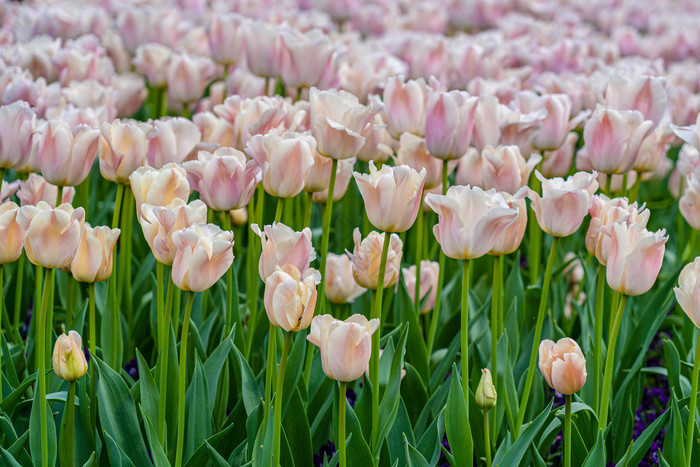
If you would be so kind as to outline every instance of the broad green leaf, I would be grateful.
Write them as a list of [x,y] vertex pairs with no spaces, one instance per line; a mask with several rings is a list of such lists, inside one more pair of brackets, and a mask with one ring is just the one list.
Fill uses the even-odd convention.
[[528,448],[533,442],[535,438],[544,425],[552,409],[553,399],[547,406],[533,421],[526,425],[518,438],[504,455],[498,465],[507,466],[514,466],[519,465]]
[[0,459],[2,460],[2,464],[5,466],[10,467],[21,467],[21,464],[6,450],[4,448],[0,447]]
[[463,466],[472,465],[473,460],[473,441],[471,431],[467,429],[466,421],[468,416],[465,402],[459,375],[456,365],[453,364],[450,380],[450,389],[446,408],[445,423],[447,436],[453,456],[457,465]]
[[253,410],[258,406],[263,395],[261,392],[255,377],[246,359],[236,347],[233,348],[236,355],[242,380],[241,381],[241,392],[246,410],[247,415],[250,415]]
[[213,465],[217,467],[228,467],[229,465],[227,461],[208,443],[205,440],[205,445],[210,457],[210,460]]
[[110,465],[120,467],[135,467],[134,464],[126,453],[121,448],[113,438],[105,430],[104,437],[108,456]]
[[184,456],[185,462],[195,451],[212,433],[211,413],[208,409],[210,406],[208,399],[209,391],[205,373],[199,357],[195,354],[195,367],[193,377],[186,391],[185,402],[186,411]]
[[670,465],[677,466],[682,466],[687,465],[684,443],[685,439],[685,428],[674,392],[672,390],[671,405],[671,415],[670,426],[664,439],[663,457]]
[[142,405],[139,405],[139,407],[144,424],[151,455],[152,455],[153,461],[155,467],[169,467],[170,465],[166,454],[158,439],[157,433]]
[[152,374],[150,368],[138,349],[136,349],[136,352],[138,368],[139,373],[140,403],[144,412],[149,420],[158,420],[159,406],[159,392]]
[[427,461],[417,449],[409,442],[404,433],[404,443],[405,449],[406,465],[409,467],[430,467]]
[[311,440],[311,434],[306,411],[298,388],[294,388],[289,400],[286,413],[283,416],[283,431],[289,443],[293,447],[291,450],[291,456],[295,466],[313,465],[313,450]]
[[289,405],[290,400],[294,394],[297,383],[303,371],[307,345],[308,341],[306,340],[307,330],[295,333],[294,342],[288,357],[284,381],[283,392],[282,411],[284,420],[286,416],[286,411]]
[[595,467],[607,465],[606,464],[605,442],[603,436],[602,431],[599,431],[597,440],[592,450],[588,454],[582,465],[584,467]]
[[35,467],[42,466],[42,460],[41,427],[40,404],[45,404],[46,408],[46,430],[48,443],[47,460],[47,465],[55,465],[57,456],[56,428],[52,411],[47,400],[41,401],[39,397],[40,390],[36,388],[32,405],[29,424],[30,436],[30,449],[33,463]]
[[234,449],[230,442],[232,432],[234,429],[234,425],[229,425],[218,433],[206,440],[190,457],[185,464],[185,467],[199,467],[206,465],[209,455],[207,445],[211,446],[219,452],[223,452],[227,449]]

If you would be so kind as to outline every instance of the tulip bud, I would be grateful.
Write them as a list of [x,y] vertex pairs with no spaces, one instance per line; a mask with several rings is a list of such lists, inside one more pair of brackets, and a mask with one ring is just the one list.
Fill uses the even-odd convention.
[[329,252],[326,261],[326,267],[325,276],[323,280],[327,299],[332,303],[353,303],[356,298],[364,293],[366,289],[357,284],[353,277],[352,261],[348,255],[337,255]]
[[271,324],[281,328],[288,332],[306,329],[311,323],[315,308],[317,297],[316,286],[320,283],[321,279],[319,272],[314,269],[307,269],[302,277],[298,269],[292,265],[286,264],[281,267],[277,266],[275,271],[265,281],[264,303],[266,312]]
[[167,64],[174,51],[165,45],[155,43],[148,43],[140,46],[136,49],[136,55],[133,61],[136,69],[139,73],[145,76],[149,84],[154,87],[161,87],[166,86],[168,82],[167,73],[168,68]]
[[436,92],[430,99],[430,103],[427,111],[425,137],[428,150],[433,156],[443,160],[459,159],[466,153],[469,147],[474,129],[476,111],[479,98],[471,96],[464,91]]
[[141,166],[145,165],[149,139],[155,137],[158,131],[152,126],[141,122],[125,120],[116,120],[110,124],[104,122],[101,127],[102,138],[99,159],[100,171],[104,178],[117,183],[128,184],[130,175]]
[[99,130],[91,128],[85,125],[80,125],[71,129],[66,122],[53,120],[48,122],[44,130],[40,151],[40,165],[42,174],[48,182],[57,186],[77,186],[87,177],[98,151],[100,134]]
[[172,277],[174,284],[182,290],[196,292],[201,292],[213,286],[233,264],[233,233],[229,231],[222,231],[217,225],[200,223],[178,231],[174,232],[172,236],[173,243],[177,249],[172,266]]
[[312,236],[310,228],[306,227],[300,232],[295,232],[289,227],[281,223],[273,223],[273,225],[267,225],[262,232],[257,224],[253,224],[250,229],[261,238],[262,248],[259,264],[259,271],[260,277],[264,281],[275,271],[277,266],[288,264],[295,266],[300,273],[304,274],[316,256],[312,243]]
[[368,320],[362,315],[356,314],[343,321],[338,320],[329,315],[321,315],[313,318],[307,340],[318,347],[320,351],[323,371],[329,378],[343,382],[349,382],[357,379],[365,372],[371,356],[372,336],[379,326],[379,319]]
[[84,224],[79,243],[72,260],[71,267],[71,272],[76,281],[92,283],[104,281],[111,276],[113,267],[113,249],[121,232],[119,228],[113,229],[103,226],[93,228],[88,224]]
[[500,145],[496,147],[490,146],[486,146],[482,152],[482,168],[483,188],[488,189],[494,188],[497,191],[513,194],[522,187],[527,185],[531,172],[543,158],[537,154],[532,154],[527,162],[519,150],[518,146],[504,146]]
[[580,390],[585,383],[587,375],[585,358],[578,344],[572,338],[562,338],[556,343],[550,340],[544,340],[540,343],[539,350],[539,368],[546,381],[551,388],[564,395],[571,395]]
[[483,411],[488,411],[496,406],[497,400],[497,395],[493,383],[491,374],[489,369],[481,369],[482,375],[475,394],[474,395],[477,406]]
[[207,28],[207,35],[212,58],[218,62],[226,65],[237,64],[241,63],[244,59],[245,55],[244,29],[247,21],[246,17],[233,13],[227,14],[219,14],[213,15],[212,19]]
[[[36,205],[41,201],[43,201],[53,208],[56,204],[58,192],[58,187],[49,183],[40,175],[34,173],[30,173],[26,181],[21,182],[17,195],[20,200],[22,206],[29,205]],[[64,204],[66,203],[71,204],[75,194],[75,187],[63,187],[61,203]]]
[[17,221],[17,217],[20,209],[13,201],[0,204],[0,265],[10,263],[16,261],[20,256],[25,242],[26,232]]
[[52,208],[46,203],[41,201],[35,206],[22,206],[17,217],[17,222],[27,233],[25,241],[25,249],[28,258],[33,264],[49,268],[62,268],[69,265],[79,243],[85,213],[82,207],[75,209],[70,204],[63,204],[56,208]]
[[[328,189],[331,175],[332,159],[322,155],[315,150],[313,154],[314,162],[308,174],[304,187],[304,191],[311,193],[321,192]],[[347,174],[348,181],[352,171],[353,167],[356,161],[355,157],[338,161],[336,173],[336,184],[334,192],[335,199],[335,193],[338,189],[338,182],[341,174]]]
[[677,301],[680,306],[696,327],[700,327],[700,257],[698,257],[691,263],[686,265],[682,270],[679,277],[679,287],[675,287],[674,290]]
[[[353,277],[359,285],[367,289],[373,290],[377,289],[383,243],[388,233],[380,233],[373,231],[362,241],[360,231],[357,227],[353,232],[354,250],[352,254],[347,252],[352,261]],[[402,243],[398,235],[391,234],[386,264],[384,280],[384,289],[392,286],[398,278],[402,254]]]
[[542,174],[548,178],[567,176],[571,167],[577,142],[579,138],[578,133],[572,132],[568,134],[563,143],[559,148],[553,151],[548,151],[544,153],[544,159],[542,165]]
[[141,217],[141,205],[147,203],[156,206],[166,206],[176,199],[180,199],[186,202],[190,194],[190,188],[187,178],[187,174],[185,170],[176,164],[173,163],[164,165],[160,170],[145,166],[138,169],[131,174],[129,178],[136,205],[137,217]]
[[58,337],[54,347],[53,356],[53,368],[55,375],[64,380],[72,382],[77,380],[86,374],[88,367],[87,362],[82,347],[82,340],[80,335],[76,331],[70,330],[67,336],[65,333]]
[[324,73],[331,64],[334,50],[333,44],[327,35],[318,29],[313,29],[307,32],[302,33],[294,29],[285,29],[279,34],[278,51],[278,60],[280,74],[284,83],[296,87],[309,87],[317,85],[321,80]]
[[[437,283],[439,272],[439,264],[433,261],[421,260],[419,296],[419,302],[425,300],[421,308],[421,313],[427,313],[434,308],[437,292]],[[408,268],[403,268],[402,271],[405,284],[412,302],[415,303],[416,266],[413,265]]]

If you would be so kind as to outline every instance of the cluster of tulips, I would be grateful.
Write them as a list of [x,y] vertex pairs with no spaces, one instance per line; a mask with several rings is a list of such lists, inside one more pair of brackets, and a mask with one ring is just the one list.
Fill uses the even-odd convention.
[[[699,465],[700,455],[697,404],[700,357],[700,120],[698,5],[623,2],[488,0],[374,1],[316,0],[106,2],[0,2],[0,457],[2,465],[112,465],[393,466],[638,465],[665,427],[664,465]],[[672,395],[665,412],[633,439],[634,412],[650,374],[663,375]],[[664,367],[647,367],[645,357],[653,340],[663,339]],[[330,457],[313,457],[331,443]]]

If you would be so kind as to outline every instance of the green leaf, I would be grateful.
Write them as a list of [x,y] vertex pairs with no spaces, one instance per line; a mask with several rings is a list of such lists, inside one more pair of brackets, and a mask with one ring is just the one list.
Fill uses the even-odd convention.
[[581,467],[595,467],[607,465],[606,464],[605,441],[604,440],[602,431],[599,431],[597,440],[592,450],[588,454]]
[[670,410],[665,410],[655,421],[651,423],[637,439],[632,443],[631,448],[618,465],[625,466],[637,466],[650,447],[656,437],[660,431],[666,424],[670,418],[671,412]]
[[311,434],[307,414],[298,388],[293,388],[286,412],[283,417],[283,430],[289,443],[293,448],[290,453],[295,466],[313,465],[313,451],[311,439]]
[[415,444],[415,440],[406,408],[404,402],[399,400],[399,409],[395,421],[389,432],[387,439],[387,444],[390,455],[390,459],[395,459],[399,461],[399,465],[404,465],[408,462],[405,452],[405,440],[408,440],[411,444]]
[[235,325],[228,336],[224,338],[203,364],[204,370],[208,384],[210,408],[210,414],[213,410],[213,404],[216,398],[217,385],[221,374],[223,373],[222,368],[233,347],[233,340],[236,330]]
[[424,384],[429,383],[429,358],[425,340],[422,334],[422,328],[419,322],[419,316],[417,316],[404,281],[402,279],[400,289],[401,289],[397,306],[401,316],[401,322],[408,323],[409,327],[408,341],[406,347],[406,359],[414,366],[421,377]]
[[186,462],[185,467],[200,467],[206,464],[210,456],[208,450],[207,446],[211,446],[219,452],[223,452],[225,448],[234,449],[230,442],[232,432],[234,428],[234,424],[231,424],[218,433],[206,440],[192,455]]
[[237,357],[237,359],[241,376],[241,391],[247,415],[250,415],[253,410],[258,406],[263,395],[261,392],[255,377],[247,361],[238,349],[234,346],[234,351]]
[[195,367],[193,377],[186,391],[185,401],[186,412],[184,458],[186,461],[204,441],[206,438],[210,437],[212,433],[211,412],[207,409],[210,407],[208,399],[209,391],[205,373],[199,357],[195,354]]
[[48,443],[47,461],[46,464],[51,465],[55,465],[57,456],[57,447],[55,422],[51,408],[47,400],[41,401],[39,398],[39,388],[37,387],[35,391],[31,409],[29,425],[30,435],[30,449],[32,460],[35,466],[42,466],[41,425],[40,404],[46,404],[46,428]]
[[140,402],[143,407],[142,408],[149,420],[157,420],[159,411],[159,392],[150,369],[148,365],[139,350],[136,349],[137,362],[138,366],[139,376]]
[[676,390],[680,394],[682,394],[682,389],[680,383],[680,357],[674,344],[670,339],[662,338],[664,354],[664,365],[667,370],[668,382],[670,391]]
[[672,392],[671,405],[670,409],[671,413],[670,427],[664,439],[663,457],[670,465],[677,466],[682,466],[687,465],[684,444],[684,436],[685,428],[680,413],[674,391]]
[[290,400],[294,394],[297,383],[303,371],[303,367],[305,359],[307,344],[307,339],[306,341],[307,329],[296,333],[295,339],[288,357],[284,381],[282,406],[283,420],[286,418],[286,413]]
[[[19,386],[6,397],[3,400],[0,404],[0,408],[4,412],[10,412],[14,411],[18,404],[20,402],[27,390],[35,380],[37,376],[36,372],[25,378]],[[48,374],[52,371],[47,369],[46,374]]]
[[154,465],[156,467],[169,467],[170,465],[166,454],[163,448],[159,443],[157,433],[150,420],[142,405],[139,405],[140,410],[146,431],[147,438]]
[[459,375],[456,365],[453,364],[450,380],[450,389],[446,408],[445,423],[448,441],[456,463],[461,466],[471,466],[473,461],[473,441],[471,432],[467,427],[466,421],[468,416],[465,402]]
[[205,444],[210,457],[210,460],[214,466],[219,467],[229,467],[228,463],[210,444],[205,441]]
[[0,448],[0,458],[2,461],[2,465],[10,467],[21,467],[21,465],[8,451],[1,447]]
[[443,409],[434,419],[419,442],[417,448],[426,459],[428,459],[430,465],[433,466],[438,462],[440,454],[440,448],[444,433],[445,433],[445,410]]
[[109,458],[109,462],[111,466],[123,467],[135,467],[133,463],[129,457],[121,448],[113,438],[105,430],[104,435],[105,442],[107,449],[107,453]]
[[410,444],[404,433],[404,441],[406,461],[406,465],[409,467],[429,467],[429,464],[419,451]]
[[544,425],[551,411],[553,403],[553,398],[545,409],[531,422],[525,426],[519,437],[498,463],[498,465],[507,466],[514,466],[519,465],[528,448]]

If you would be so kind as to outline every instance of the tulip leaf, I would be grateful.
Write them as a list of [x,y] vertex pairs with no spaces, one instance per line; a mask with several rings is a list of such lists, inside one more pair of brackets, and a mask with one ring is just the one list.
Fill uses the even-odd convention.
[[228,336],[223,339],[203,364],[204,370],[208,384],[210,408],[210,414],[213,410],[213,404],[216,398],[217,386],[220,378],[223,372],[222,369],[226,362],[228,356],[231,352],[233,345],[233,339],[236,332],[235,324]]
[[4,448],[0,447],[0,460],[2,460],[2,465],[4,465],[10,467],[21,467],[21,464],[6,450]]
[[206,464],[209,457],[208,449],[207,446],[211,446],[219,452],[223,452],[227,448],[232,448],[231,443],[231,435],[235,425],[231,424],[219,432],[207,439],[189,458],[185,464],[185,467],[200,467]]
[[[346,404],[346,429],[347,451],[350,455],[347,456],[347,467],[364,467],[374,465],[374,460],[369,445],[363,437],[359,422],[354,411],[345,397],[342,402]],[[338,414],[338,409],[337,398],[334,398],[334,414]],[[334,421],[334,425],[337,425],[337,417],[333,417]],[[334,431],[337,432],[337,426]]]
[[205,441],[205,445],[208,453],[209,453],[209,459],[215,467],[229,467],[228,463],[209,443]]
[[687,465],[684,443],[685,426],[681,417],[676,397],[674,391],[671,391],[671,406],[669,410],[671,413],[670,426],[664,439],[664,445],[662,454],[664,459],[671,465],[676,466]]
[[421,378],[416,369],[409,363],[405,362],[404,366],[406,373],[401,386],[401,396],[405,404],[411,422],[414,423],[418,420],[421,411],[428,401],[428,395]]
[[111,466],[124,467],[135,467],[134,463],[131,460],[127,454],[121,448],[113,438],[105,430],[104,437],[110,464]]
[[[139,425],[135,405],[127,386],[122,378],[104,362],[94,355],[92,359],[96,364],[99,375],[97,388],[100,422],[105,435],[114,441],[116,448],[121,452],[121,447],[125,448],[125,453],[132,462],[137,465],[147,465],[150,461]],[[118,451],[107,449],[112,455],[116,455]]]
[[438,364],[431,374],[430,383],[430,393],[433,394],[437,391],[438,387],[443,383],[451,365],[455,360],[461,344],[460,339],[460,335],[457,333],[453,338],[444,356],[440,359]]
[[294,447],[291,451],[291,458],[296,466],[313,465],[313,451],[311,439],[311,434],[308,419],[299,390],[294,387],[286,411],[283,417],[283,431],[290,445]]
[[42,466],[41,428],[40,403],[46,404],[46,431],[48,440],[47,465],[55,465],[57,456],[57,447],[55,422],[50,405],[47,400],[41,401],[39,398],[39,387],[35,389],[34,397],[31,409],[29,425],[30,435],[30,449],[32,460],[35,466]]
[[[121,368],[123,356],[122,317],[120,311],[113,304],[113,299],[108,299],[106,305],[106,309],[102,317],[102,324],[100,328],[100,339],[102,354],[104,361],[108,362],[112,368]],[[116,281],[117,275],[113,274],[106,282]],[[115,322],[119,323],[116,327],[111,324]]]
[[419,441],[417,447],[423,456],[428,460],[430,465],[433,466],[438,462],[440,454],[440,448],[443,437],[445,433],[445,409],[442,409],[439,413],[433,420],[423,436]]
[[503,457],[498,463],[498,465],[508,466],[513,465],[519,465],[529,446],[533,441],[544,425],[551,411],[553,404],[553,398],[545,409],[531,422],[525,426],[520,435]]
[[[472,435],[465,422],[467,420],[468,414],[463,392],[457,367],[453,363],[450,379],[450,387],[445,414],[445,423],[447,435],[451,450],[452,455],[457,465],[463,466],[472,465],[473,451],[473,442]],[[517,463],[509,465],[519,465]]]
[[670,339],[664,338],[662,339],[664,354],[664,361],[667,372],[669,388],[670,392],[676,390],[679,394],[683,394],[680,382],[680,357],[674,344]]
[[209,391],[205,373],[199,357],[195,354],[195,367],[192,379],[186,391],[185,402],[186,412],[184,458],[186,461],[206,439],[211,436],[212,429],[211,422],[211,411],[202,408],[209,408],[208,395]]
[[426,343],[423,337],[418,315],[416,315],[409,293],[403,280],[401,280],[400,291],[399,300],[397,304],[401,314],[401,322],[408,323],[409,329],[408,342],[406,346],[406,359],[415,367],[425,384],[429,383],[429,358]]
[[159,400],[159,392],[156,386],[153,376],[149,367],[139,350],[136,349],[137,360],[139,375],[140,402],[143,410],[150,420],[158,420]]
[[255,377],[247,361],[235,345],[233,349],[237,357],[237,360],[241,376],[241,392],[246,411],[246,414],[250,416],[251,412],[258,406],[263,395],[261,392]]
[[[0,409],[4,412],[12,412],[17,406],[23,397],[27,390],[35,380],[38,374],[35,372],[24,379],[21,384],[6,397],[5,397],[0,405]],[[47,369],[46,374],[48,374],[52,371]]]
[[451,383],[449,382],[440,386],[439,386],[437,390],[433,392],[427,404],[425,404],[417,421],[414,426],[414,434],[417,438],[423,436],[426,424],[427,424],[429,419],[436,415],[443,409],[450,391]]
[[598,436],[596,442],[591,451],[590,451],[582,464],[582,467],[595,467],[602,466],[606,465],[605,443],[602,430],[598,430]]
[[169,467],[170,465],[166,454],[158,439],[157,433],[150,420],[146,412],[141,404],[139,404],[140,412],[144,423],[148,444],[153,461],[155,467]]
[[415,440],[406,408],[403,401],[399,398],[399,407],[395,421],[389,432],[387,439],[387,445],[391,459],[397,459],[400,465],[406,465],[407,461],[404,442],[407,438],[411,444],[415,444]]
[[296,333],[295,339],[288,357],[284,381],[282,406],[283,420],[286,418],[286,411],[289,405],[290,400],[295,393],[296,387],[300,377],[303,372],[303,367],[305,359],[307,345],[308,341],[306,339],[307,329]]
[[409,467],[430,467],[427,461],[422,455],[408,440],[404,433],[403,439],[405,449],[406,465]]
[[[19,382],[11,352],[8,345],[4,334],[0,334],[1,338],[2,352],[2,377],[3,383],[9,384],[11,390],[19,386]],[[10,392],[3,389],[3,395]]]

